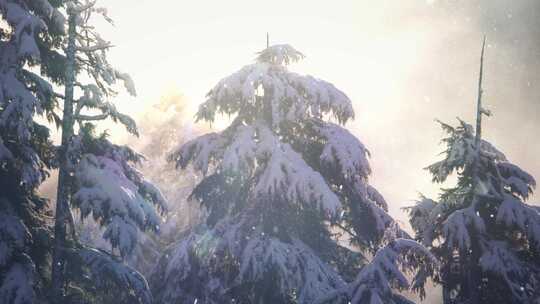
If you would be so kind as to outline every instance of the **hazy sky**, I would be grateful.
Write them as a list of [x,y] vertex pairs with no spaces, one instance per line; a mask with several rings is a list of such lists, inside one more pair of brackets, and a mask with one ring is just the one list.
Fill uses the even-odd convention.
[[540,179],[540,144],[538,140],[540,123],[540,0],[428,1],[397,0],[393,1],[293,1],[289,0],[249,1],[103,0],[116,24],[114,28],[104,28],[104,36],[116,46],[111,53],[111,62],[132,75],[138,87],[139,96],[134,99],[121,95],[118,99],[122,108],[138,116],[162,96],[174,91],[183,92],[193,109],[204,100],[205,93],[220,79],[252,62],[255,53],[265,47],[266,31],[270,32],[271,43],[289,43],[308,56],[302,63],[294,65],[292,69],[332,82],[353,100],[357,119],[346,126],[368,146],[372,153],[373,183],[389,201],[392,214],[403,221],[404,217],[399,208],[410,204],[419,191],[431,196],[436,195],[438,187],[431,184],[429,175],[422,168],[435,161],[442,147],[437,145],[443,135],[434,118],[454,123],[456,115],[472,122],[476,97],[479,58],[482,36],[486,33],[488,42],[485,65],[485,105],[495,113],[485,124],[485,137],[504,151],[509,159]]

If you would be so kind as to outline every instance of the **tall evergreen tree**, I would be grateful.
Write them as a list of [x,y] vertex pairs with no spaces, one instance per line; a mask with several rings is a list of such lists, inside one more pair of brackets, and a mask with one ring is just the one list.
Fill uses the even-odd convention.
[[[144,178],[133,165],[141,161],[142,156],[126,146],[117,146],[109,141],[106,133],[99,135],[95,133],[96,123],[109,118],[126,126],[129,132],[137,135],[136,123],[128,116],[117,111],[115,106],[107,100],[116,95],[114,84],[122,81],[129,94],[135,95],[135,89],[129,76],[114,69],[107,60],[107,50],[112,46],[103,39],[90,23],[92,16],[100,15],[107,21],[112,22],[105,8],[97,7],[95,1],[66,1],[67,31],[65,50],[66,56],[62,124],[62,141],[59,150],[59,173],[55,223],[55,238],[52,271],[52,284],[55,301],[61,302],[65,295],[72,298],[86,295],[77,293],[71,288],[73,284],[93,293],[101,301],[106,301],[107,297],[119,301],[128,301],[132,303],[150,303],[151,297],[146,281],[142,275],[125,265],[111,253],[85,247],[78,241],[70,207],[79,208],[82,219],[91,215],[96,222],[106,227],[103,236],[123,258],[132,253],[138,238],[139,230],[159,230],[160,218],[153,207],[164,211],[167,206],[159,190]],[[121,286],[121,294],[113,286]],[[66,234],[71,227],[71,237]],[[85,84],[81,79],[89,79]]]
[[41,47],[47,44],[48,31],[60,33],[63,28],[63,19],[61,13],[46,0],[24,1],[10,1],[0,0],[0,15],[5,24],[0,26],[0,302],[15,304],[37,303],[43,301],[46,296],[45,288],[48,283],[47,275],[50,271],[47,264],[51,235],[46,208],[47,202],[37,194],[36,189],[47,176],[47,169],[53,167],[55,149],[49,138],[49,129],[36,118],[41,115],[54,121],[55,94],[50,83],[35,72],[43,62]]
[[414,207],[409,208],[411,223],[419,239],[440,259],[442,264],[440,278],[443,288],[444,303],[533,303],[538,299],[540,232],[540,215],[537,209],[525,202],[535,186],[535,181],[532,176],[508,160],[505,155],[482,137],[482,116],[491,114],[482,105],[482,80],[484,47],[482,50],[478,92],[476,129],[460,119],[458,127],[439,122],[448,136],[442,140],[446,147],[443,153],[444,159],[431,165],[427,168],[432,175],[434,182],[443,183],[452,173],[457,173],[457,186],[448,189],[444,189],[437,202],[423,196]]
[[[288,45],[273,45],[259,53],[256,62],[221,80],[207,95],[208,99],[199,108],[197,119],[212,122],[218,113],[234,116],[232,124],[221,132],[207,134],[181,145],[169,158],[183,169],[190,165],[205,176],[190,196],[207,210],[206,222],[193,229],[166,251],[152,277],[153,290],[159,303],[300,303],[353,301],[358,304],[368,299],[375,303],[403,303],[403,299],[393,292],[392,287],[405,288],[410,286],[398,266],[415,270],[422,267],[415,286],[421,289],[425,275],[433,271],[430,263],[414,263],[431,261],[431,256],[417,242],[395,238],[405,235],[387,213],[385,200],[367,181],[370,171],[367,150],[359,140],[341,126],[354,116],[351,102],[347,96],[328,82],[288,71],[286,66],[303,58],[302,54]],[[381,245],[389,245],[378,252],[370,267],[365,267],[355,280],[356,272],[367,262],[363,255],[340,245],[334,231],[340,228],[351,231],[355,244],[365,251],[375,252]]]
[[[124,257],[132,251],[139,229],[157,229],[160,221],[151,204],[165,210],[165,202],[159,191],[132,166],[143,157],[130,149],[112,144],[105,135],[96,136],[94,121],[110,118],[125,124],[130,132],[136,133],[135,124],[129,117],[121,114],[105,99],[115,94],[112,85],[119,79],[124,81],[129,91],[134,94],[134,89],[128,76],[113,69],[105,59],[108,46],[88,24],[91,14],[101,14],[108,20],[105,9],[95,7],[95,2],[57,1],[36,0],[32,1],[0,1],[0,12],[7,25],[0,28],[0,199],[2,203],[0,207],[0,300],[4,303],[33,303],[46,298],[45,288],[52,284],[55,302],[77,303],[107,297],[104,287],[120,286],[121,293],[115,292],[117,300],[148,303],[151,299],[146,280],[112,255],[105,252],[82,246],[75,233],[66,237],[66,226],[74,226],[69,204],[79,208],[83,217],[91,215],[102,225],[107,226],[104,236]],[[47,170],[59,165],[61,177],[58,186],[61,194],[56,214],[55,241],[52,270],[45,265],[52,246],[49,224],[44,214],[46,202],[36,195],[36,188],[48,175]],[[49,139],[49,128],[35,120],[36,115],[43,115],[62,129],[63,141],[61,147],[55,147]],[[66,94],[55,93],[50,82],[66,88]],[[90,78],[90,84],[82,84],[78,79],[82,71]],[[85,109],[97,109],[103,113],[96,116],[84,115]],[[66,20],[60,10],[62,5],[68,13],[68,32],[64,31]],[[56,112],[63,101],[64,116]],[[75,286],[85,288],[83,293],[76,292]],[[69,298],[63,299],[65,289],[69,290]]]

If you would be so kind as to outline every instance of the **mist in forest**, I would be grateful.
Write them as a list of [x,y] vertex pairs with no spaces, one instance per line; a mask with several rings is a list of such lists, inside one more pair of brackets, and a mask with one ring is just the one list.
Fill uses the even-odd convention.
[[[483,35],[487,38],[484,78],[484,104],[494,115],[484,120],[484,136],[506,153],[510,160],[527,169],[536,177],[540,176],[540,144],[534,140],[540,127],[540,80],[537,72],[540,68],[540,3],[534,0],[514,1],[357,1],[294,3],[273,2],[262,10],[255,10],[244,1],[222,3],[162,1],[163,5],[175,8],[148,17],[151,28],[138,21],[145,10],[154,5],[152,1],[131,2],[123,0],[107,2],[111,13],[117,22],[111,38],[118,46],[111,51],[112,58],[122,67],[128,69],[141,89],[136,99],[119,96],[120,106],[140,119],[144,117],[146,109],[172,90],[184,94],[186,106],[182,119],[192,119],[198,104],[204,101],[206,92],[221,78],[249,63],[245,58],[254,58],[256,52],[264,48],[268,31],[271,43],[290,43],[307,55],[306,59],[291,68],[332,82],[352,99],[357,118],[347,125],[364,143],[372,153],[373,183],[388,200],[391,214],[406,225],[406,218],[400,208],[412,204],[420,192],[433,197],[437,196],[438,186],[433,184],[424,168],[436,160],[443,147],[438,145],[443,134],[435,118],[456,125],[458,116],[472,124],[475,112],[480,52]],[[215,130],[228,125],[228,118],[224,117],[210,126]],[[162,117],[143,118],[146,125],[153,119],[158,126]],[[153,133],[143,130],[140,138],[151,137]],[[121,131],[112,133],[127,141]],[[132,65],[134,57],[138,62],[137,66]]]
[[[225,128],[231,119],[223,116],[213,124],[195,123],[194,114],[198,105],[204,101],[206,92],[221,78],[239,69],[265,47],[266,31],[273,43],[289,43],[308,56],[304,61],[292,66],[292,70],[314,75],[331,82],[348,95],[353,102],[356,118],[346,126],[370,149],[373,174],[370,182],[387,198],[390,212],[406,229],[410,229],[407,218],[401,208],[413,204],[419,193],[436,198],[440,190],[423,168],[437,160],[444,147],[438,144],[444,134],[435,119],[457,125],[457,116],[473,124],[476,103],[480,50],[483,37],[487,39],[484,67],[484,104],[494,115],[484,120],[483,136],[507,154],[507,158],[540,179],[540,144],[537,140],[540,125],[540,2],[535,0],[455,1],[434,0],[422,1],[385,1],[299,2],[273,1],[262,11],[248,1],[215,3],[203,0],[197,4],[180,1],[160,1],[160,5],[171,7],[156,14],[144,13],[156,5],[155,1],[112,0],[106,3],[117,25],[109,38],[118,46],[111,50],[111,58],[121,68],[130,72],[139,88],[139,97],[118,96],[119,108],[133,115],[140,126],[140,138],[128,137],[122,128],[111,125],[108,129],[114,139],[130,145],[149,157],[141,170],[158,184],[170,201],[184,204],[190,189],[195,185],[196,178],[193,172],[178,172],[166,160],[167,153],[176,146],[202,133]],[[41,187],[42,193],[54,200],[55,178],[51,178]],[[424,303],[440,303],[440,289],[430,290]],[[197,210],[176,214],[188,222],[197,216]],[[540,195],[532,195],[530,202],[538,202]]]

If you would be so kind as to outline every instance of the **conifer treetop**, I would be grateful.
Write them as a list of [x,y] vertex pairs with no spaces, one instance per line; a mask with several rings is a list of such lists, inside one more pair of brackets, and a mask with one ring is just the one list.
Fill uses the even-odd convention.
[[[259,53],[256,63],[245,66],[235,73],[221,80],[208,92],[206,101],[200,106],[196,116],[197,120],[214,121],[216,114],[237,115],[247,120],[259,119],[266,116],[274,127],[285,121],[298,122],[312,118],[322,119],[328,114],[342,124],[355,117],[351,102],[347,96],[328,82],[306,75],[301,75],[288,71],[286,65],[303,59],[304,55],[288,45],[275,45],[267,48]],[[269,104],[264,107],[258,107],[263,100]]]
[[276,45],[270,46],[263,50],[257,53],[258,55],[256,59],[257,62],[274,64],[277,65],[288,65],[292,63],[297,62],[306,57],[305,55],[298,51],[288,44],[282,44],[280,45]]

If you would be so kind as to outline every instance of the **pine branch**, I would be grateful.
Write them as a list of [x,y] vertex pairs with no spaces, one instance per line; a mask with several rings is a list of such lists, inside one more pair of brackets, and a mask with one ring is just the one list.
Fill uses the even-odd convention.
[[93,45],[82,46],[76,47],[76,51],[85,52],[92,52],[100,50],[105,50],[110,48],[114,46],[113,45],[107,42],[104,42],[100,43]]
[[106,119],[109,115],[109,113],[105,113],[101,114],[92,116],[86,115],[79,115],[75,116],[75,119],[78,120],[90,121],[101,120]]
[[96,1],[95,0],[93,1],[88,1],[84,4],[82,5],[78,5],[73,2],[75,1],[71,1],[68,5],[69,12],[67,13],[77,15],[92,8],[96,3]]
[[350,235],[353,239],[357,239],[358,237],[358,235],[350,229],[337,222],[333,223],[332,224],[334,225]]

